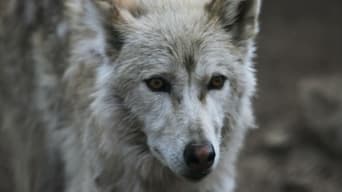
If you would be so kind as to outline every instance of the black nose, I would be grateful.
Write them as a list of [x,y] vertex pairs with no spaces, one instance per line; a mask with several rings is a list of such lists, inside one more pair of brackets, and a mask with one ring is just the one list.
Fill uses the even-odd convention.
[[184,157],[185,161],[191,172],[202,174],[206,172],[210,169],[214,162],[215,157],[215,153],[213,145],[207,142],[205,143],[196,143],[192,142],[185,147],[184,153]]

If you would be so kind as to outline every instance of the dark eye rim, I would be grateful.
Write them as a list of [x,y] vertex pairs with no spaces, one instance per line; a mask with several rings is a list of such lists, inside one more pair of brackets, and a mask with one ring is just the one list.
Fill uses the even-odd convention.
[[[223,88],[227,79],[227,77],[221,74],[216,74],[212,76],[209,82],[207,87],[209,91],[210,90],[219,90]],[[222,82],[223,83],[219,86],[214,86],[213,87],[212,82],[214,78],[221,78]]]
[[[148,88],[153,92],[165,92],[170,93],[171,91],[171,85],[165,78],[158,76],[154,76],[144,80],[145,83]],[[163,82],[163,85],[161,87],[157,89],[150,86],[149,83],[153,80],[159,80]]]

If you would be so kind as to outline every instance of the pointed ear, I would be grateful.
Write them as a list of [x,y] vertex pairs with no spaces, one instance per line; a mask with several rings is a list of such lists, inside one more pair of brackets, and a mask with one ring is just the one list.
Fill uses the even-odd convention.
[[93,0],[96,6],[103,18],[102,22],[104,26],[106,35],[107,43],[109,43],[107,46],[107,50],[110,55],[113,55],[113,53],[117,53],[121,48],[124,43],[124,39],[122,31],[124,26],[130,23],[134,22],[136,16],[137,18],[141,12],[141,11],[136,0]]
[[108,14],[107,16],[110,16],[111,20],[111,22],[130,22],[135,17],[137,17],[141,15],[143,11],[136,0],[94,0],[99,9],[103,11],[103,13]]
[[85,60],[89,60],[89,58],[95,58],[94,55],[102,55],[100,56],[108,55],[115,57],[121,49],[125,39],[122,26],[133,21],[135,16],[132,13],[136,4],[133,3],[134,0],[69,0],[65,2],[66,12],[72,33],[71,34],[71,38],[73,49],[78,51],[73,53],[75,57],[84,59]]
[[255,37],[259,30],[259,25],[258,21],[260,10],[261,0],[212,0],[206,7],[210,17],[213,18],[218,18],[221,23],[226,31],[232,34],[234,40],[238,42],[245,41],[251,39]]

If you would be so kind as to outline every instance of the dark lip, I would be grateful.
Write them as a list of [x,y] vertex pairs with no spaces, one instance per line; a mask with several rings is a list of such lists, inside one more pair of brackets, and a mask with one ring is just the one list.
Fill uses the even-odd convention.
[[194,173],[196,172],[190,172],[186,174],[182,175],[188,180],[194,182],[198,182],[205,178],[206,176],[210,174],[211,170],[209,168],[208,170],[200,172]]

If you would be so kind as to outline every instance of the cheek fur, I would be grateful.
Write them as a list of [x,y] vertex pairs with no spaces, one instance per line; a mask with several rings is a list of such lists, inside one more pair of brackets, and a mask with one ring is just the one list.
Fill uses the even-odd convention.
[[163,130],[168,124],[171,115],[172,109],[170,98],[167,93],[159,93],[150,91],[146,86],[147,85],[142,84],[133,94],[135,95],[135,100],[136,106],[140,106],[140,109],[135,111],[137,116],[144,121],[144,129],[151,132],[158,131],[156,132]]
[[231,97],[230,91],[230,87],[229,85],[225,85],[225,87],[221,90],[217,91],[213,91],[209,92],[207,99],[207,110],[209,115],[214,123],[218,126],[223,126],[224,114],[226,114],[226,112],[230,110],[229,104],[229,100]]

